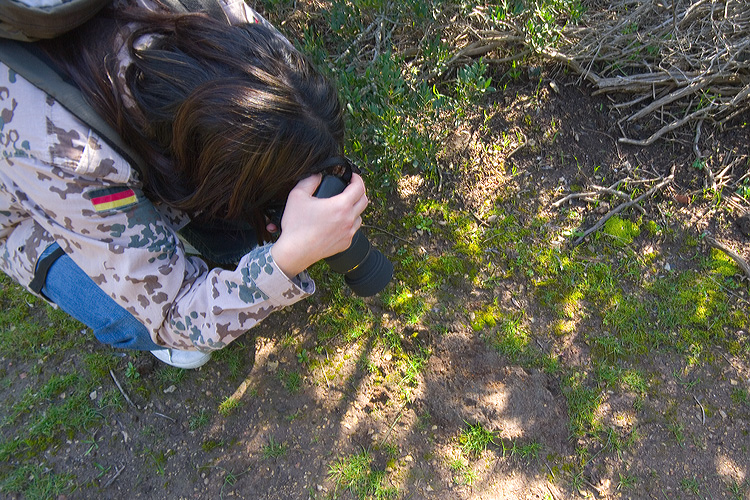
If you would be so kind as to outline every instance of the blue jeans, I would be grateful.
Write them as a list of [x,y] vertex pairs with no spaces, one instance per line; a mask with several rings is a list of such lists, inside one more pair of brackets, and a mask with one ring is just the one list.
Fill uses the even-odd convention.
[[[131,314],[100,289],[89,276],[78,267],[69,256],[64,254],[57,259],[49,268],[42,293],[64,311],[93,330],[95,337],[101,342],[119,348],[138,350],[147,350],[164,349],[152,341],[148,329]],[[57,243],[53,243],[43,253],[40,260],[60,247]]]

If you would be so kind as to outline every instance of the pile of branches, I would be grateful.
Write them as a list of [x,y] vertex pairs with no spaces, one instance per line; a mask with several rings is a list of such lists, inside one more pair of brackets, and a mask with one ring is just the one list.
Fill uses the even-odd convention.
[[[575,2],[558,2],[556,6],[546,7],[546,15],[530,7],[498,18],[496,9],[481,6],[468,16],[455,18],[451,28],[457,49],[444,69],[429,75],[435,77],[480,56],[488,64],[506,64],[514,60],[540,57],[564,63],[593,86],[595,94],[607,94],[613,97],[615,109],[622,113],[620,142],[645,146],[684,126],[692,126],[698,142],[703,121],[722,125],[750,108],[750,10],[745,0],[626,0],[604,1],[588,0],[583,3],[585,9],[573,18],[568,7]],[[630,137],[627,132],[636,121],[646,125],[635,128],[653,130],[646,138]],[[513,7],[514,1],[507,0],[499,3]]]
[[744,0],[621,0],[609,4],[605,10],[591,13],[584,18],[585,23],[565,26],[560,50],[549,55],[565,61],[596,88],[596,93],[625,94],[633,97],[614,106],[624,112],[623,122],[629,123],[655,116],[664,124],[648,137],[643,139],[630,138],[624,132],[620,142],[648,146],[669,132],[688,124],[695,124],[696,136],[700,135],[700,125],[705,119],[722,125],[750,107],[750,20],[750,9]]

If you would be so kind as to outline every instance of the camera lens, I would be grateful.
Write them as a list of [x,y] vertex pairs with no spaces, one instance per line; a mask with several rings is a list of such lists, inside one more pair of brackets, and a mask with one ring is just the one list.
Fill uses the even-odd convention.
[[[393,275],[393,265],[381,252],[374,248],[359,229],[353,237],[351,245],[347,250],[325,259],[333,271],[345,275],[345,281],[354,293],[360,296],[371,296],[381,291],[390,281]],[[343,180],[335,176],[324,176],[318,189],[314,195],[319,198],[329,198],[342,192],[347,185]]]
[[362,296],[372,296],[382,290],[391,280],[393,273],[393,265],[382,253],[373,247],[361,231],[357,231],[354,236],[350,247],[345,251],[325,259],[333,271],[345,275],[345,281],[355,294]]

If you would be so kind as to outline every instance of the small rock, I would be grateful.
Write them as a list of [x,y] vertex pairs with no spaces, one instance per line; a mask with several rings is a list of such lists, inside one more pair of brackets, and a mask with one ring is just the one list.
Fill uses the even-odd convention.
[[689,205],[692,199],[688,196],[679,194],[674,196],[674,200],[679,203],[685,205]]
[[722,410],[720,408],[719,413],[722,419],[726,419],[727,417],[727,413]]
[[97,391],[95,390],[89,394],[90,399],[92,400],[96,400],[97,398]]
[[407,463],[413,462],[414,459],[413,458],[411,455],[407,455],[404,459]]
[[162,391],[167,394],[172,393],[176,391],[176,387],[175,385],[171,385],[167,388],[163,390],[165,391]]
[[549,84],[551,89],[556,93],[560,94],[560,90],[559,87],[555,81],[551,81]]
[[318,489],[316,490],[320,492],[323,491],[323,486],[319,484],[318,484],[316,488]]
[[671,271],[671,265],[669,263],[665,263],[664,268],[667,271]]
[[267,371],[272,373],[276,371],[278,369],[279,363],[278,361],[269,361],[267,364]]
[[496,214],[492,214],[494,215],[490,215],[487,219],[488,224],[489,223],[493,223],[497,220],[498,216]]

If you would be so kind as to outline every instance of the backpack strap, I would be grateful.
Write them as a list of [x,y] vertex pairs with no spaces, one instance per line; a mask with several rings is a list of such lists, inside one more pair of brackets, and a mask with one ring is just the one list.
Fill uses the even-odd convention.
[[161,0],[161,2],[170,8],[173,12],[184,13],[189,13],[204,12],[214,19],[230,22],[224,10],[220,5],[218,0]]
[[0,60],[13,70],[38,88],[44,91],[69,111],[90,127],[138,171],[143,173],[145,164],[139,155],[121,140],[119,135],[88,103],[78,87],[63,79],[48,62],[43,59],[43,55],[35,53],[33,46],[6,39],[0,39]]

